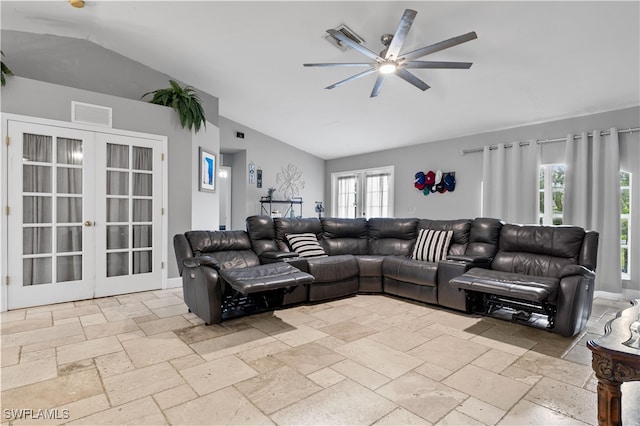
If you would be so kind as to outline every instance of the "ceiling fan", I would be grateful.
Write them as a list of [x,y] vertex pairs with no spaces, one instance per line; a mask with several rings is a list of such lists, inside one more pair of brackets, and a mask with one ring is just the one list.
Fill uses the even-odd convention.
[[393,73],[423,91],[428,90],[430,86],[407,70],[410,69],[469,69],[473,63],[468,62],[418,61],[414,60],[477,38],[476,32],[471,32],[405,53],[400,52],[417,13],[416,11],[406,8],[394,34],[385,34],[381,36],[381,41],[385,48],[380,54],[374,52],[349,38],[341,32],[334,29],[326,30],[329,34],[338,40],[371,59],[373,62],[359,63],[304,63],[304,67],[368,67],[366,70],[326,87],[326,89],[332,89],[343,85],[349,82],[374,73],[379,73],[370,96],[375,98],[381,91],[386,75]]

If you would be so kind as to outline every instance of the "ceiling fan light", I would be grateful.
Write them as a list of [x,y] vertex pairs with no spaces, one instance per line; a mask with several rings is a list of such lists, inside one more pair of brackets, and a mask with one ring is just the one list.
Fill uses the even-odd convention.
[[395,72],[397,68],[396,64],[394,63],[383,63],[379,68],[379,72],[383,74],[390,74]]

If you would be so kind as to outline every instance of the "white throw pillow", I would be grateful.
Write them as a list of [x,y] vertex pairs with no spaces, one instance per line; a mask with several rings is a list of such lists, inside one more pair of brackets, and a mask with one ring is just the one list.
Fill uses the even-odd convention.
[[417,260],[431,262],[437,262],[441,260],[445,260],[447,255],[451,239],[453,235],[453,231],[446,231],[427,229],[420,229],[414,248],[413,253],[411,258]]
[[304,233],[300,234],[286,234],[286,237],[292,249],[302,257],[312,257],[325,256],[326,254],[324,250],[318,241],[315,234],[311,233]]

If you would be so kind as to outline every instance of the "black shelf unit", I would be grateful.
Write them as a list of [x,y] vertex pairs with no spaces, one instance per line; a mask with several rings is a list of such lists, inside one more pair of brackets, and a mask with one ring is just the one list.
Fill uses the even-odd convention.
[[[282,204],[286,205],[286,209],[281,215],[281,217],[291,217],[291,213],[292,211],[295,217],[302,217],[302,198],[295,198],[287,200],[282,200],[270,199],[267,197],[263,197],[260,199],[261,209],[261,214],[269,215],[271,216],[273,209],[273,204]],[[296,206],[300,205],[299,206],[299,214],[296,214]]]

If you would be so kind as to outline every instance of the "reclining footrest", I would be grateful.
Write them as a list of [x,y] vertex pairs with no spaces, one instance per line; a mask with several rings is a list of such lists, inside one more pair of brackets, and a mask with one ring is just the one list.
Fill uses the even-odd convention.
[[244,268],[230,269],[220,269],[219,276],[235,290],[245,295],[253,293],[290,287],[312,283],[315,279],[312,275],[302,272],[296,268],[286,263],[273,263],[269,264],[262,264]]
[[527,301],[535,304],[550,303],[555,303],[556,298],[559,285],[559,278],[535,276],[491,270],[480,268],[473,268],[464,274],[450,280],[450,285],[456,288],[471,291],[501,296],[506,298]]

